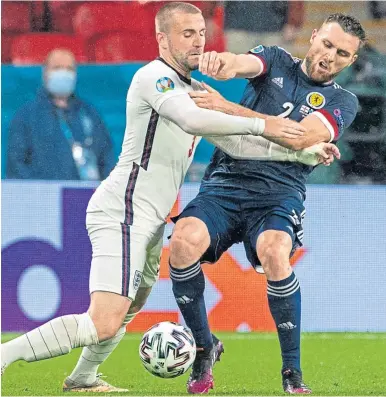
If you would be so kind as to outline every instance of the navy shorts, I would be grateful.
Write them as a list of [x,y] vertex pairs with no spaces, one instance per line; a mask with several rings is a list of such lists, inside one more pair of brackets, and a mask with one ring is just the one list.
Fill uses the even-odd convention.
[[261,264],[258,259],[256,251],[256,243],[259,235],[266,230],[277,230],[287,232],[291,237],[293,242],[292,255],[298,247],[302,246],[303,232],[302,224],[305,214],[302,198],[295,192],[275,194],[264,194],[260,195],[241,189],[214,188],[210,192],[202,190],[185,208],[181,214],[172,220],[176,222],[179,218],[196,217],[205,223],[209,232],[211,241],[209,247],[202,257],[200,261],[213,263],[219,260],[222,254],[235,243],[243,242],[248,260],[255,269],[261,269]]

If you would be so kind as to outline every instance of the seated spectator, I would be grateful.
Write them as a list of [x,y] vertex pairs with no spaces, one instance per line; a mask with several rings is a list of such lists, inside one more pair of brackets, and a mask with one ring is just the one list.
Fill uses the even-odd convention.
[[101,180],[108,176],[115,163],[112,143],[108,132],[101,118],[93,107],[79,99],[74,93],[76,82],[76,66],[74,56],[70,51],[63,49],[55,49],[48,54],[45,63],[43,75],[44,86],[39,90],[35,99],[21,107],[11,122],[8,140],[7,177],[17,179],[77,180]]
[[225,19],[224,26],[226,35],[228,51],[238,53],[246,52],[250,49],[258,45],[272,46],[277,45],[296,55],[295,41],[299,28],[303,25],[304,9],[304,3],[301,1],[225,1]]
[[368,4],[372,18],[375,20],[385,19],[386,17],[386,2],[382,1],[369,1]]

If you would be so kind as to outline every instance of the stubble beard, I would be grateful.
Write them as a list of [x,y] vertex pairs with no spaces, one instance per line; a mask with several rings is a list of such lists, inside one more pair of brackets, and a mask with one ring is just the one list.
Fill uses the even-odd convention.
[[[313,62],[315,58],[311,56],[307,56],[305,60],[306,69],[308,77],[312,79],[314,81],[322,84],[328,82],[332,80],[338,75],[340,71],[333,74],[329,73],[321,74],[320,73],[316,74],[316,70],[318,66],[317,64]],[[317,77],[317,78],[313,77],[314,71]]]

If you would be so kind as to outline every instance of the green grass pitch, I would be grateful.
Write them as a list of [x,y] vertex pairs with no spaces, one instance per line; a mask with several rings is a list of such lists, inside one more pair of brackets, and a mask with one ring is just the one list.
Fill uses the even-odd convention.
[[[302,363],[305,382],[313,388],[313,395],[326,396],[386,396],[386,334],[344,333],[305,333],[302,337]],[[275,334],[248,333],[244,334],[230,333],[217,333],[224,343],[225,351],[221,361],[215,365],[215,389],[208,395],[249,396],[263,396],[284,395],[281,388],[280,368],[281,364],[278,340]],[[109,383],[129,389],[128,396],[168,396],[187,395],[185,385],[188,374],[175,379],[160,379],[151,375],[143,368],[138,355],[138,347],[141,334],[127,334],[115,351],[100,368]],[[69,355],[36,363],[17,362],[8,368],[2,378],[2,396],[52,396],[63,395],[61,388],[62,381],[72,370],[81,351],[77,349]],[[6,334],[1,336],[3,342],[15,336]],[[80,393],[65,393],[66,397]]]

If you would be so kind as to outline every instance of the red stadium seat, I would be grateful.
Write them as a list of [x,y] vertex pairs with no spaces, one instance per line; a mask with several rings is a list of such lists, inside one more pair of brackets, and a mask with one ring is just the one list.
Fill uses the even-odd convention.
[[55,48],[65,48],[73,52],[78,63],[87,61],[83,50],[83,42],[78,38],[74,36],[61,34],[49,33],[30,33],[21,35],[14,38],[11,51],[12,57],[12,63],[16,65],[35,64],[43,63],[48,53]]
[[49,1],[48,4],[51,16],[52,26],[52,31],[69,34],[74,34],[73,20],[75,15],[78,8],[86,2],[84,1],[68,1],[58,0],[56,1]]
[[16,1],[1,1],[1,29],[2,33],[1,42],[1,59],[2,63],[11,63],[11,51],[13,39],[19,34],[23,33],[30,32],[31,28],[30,19],[30,5],[28,2]]
[[98,63],[116,63],[128,61],[147,61],[154,60],[158,55],[158,46],[154,36],[140,34],[135,35],[125,32],[111,32],[99,37],[94,43],[93,46],[95,48],[94,61]]
[[1,62],[4,63],[10,63],[12,62],[11,51],[13,39],[18,35],[8,34],[10,33],[4,34],[3,32],[1,39]]
[[115,31],[125,31],[134,33],[149,34],[154,35],[155,30],[154,25],[154,20],[150,23],[147,14],[148,7],[144,6],[136,1],[128,2],[91,2],[81,5],[76,11],[74,18],[74,29],[77,35],[81,36],[86,40],[106,32]]
[[31,29],[29,12],[30,6],[29,2],[15,1],[1,1],[1,27],[2,33],[22,33],[29,32]]

